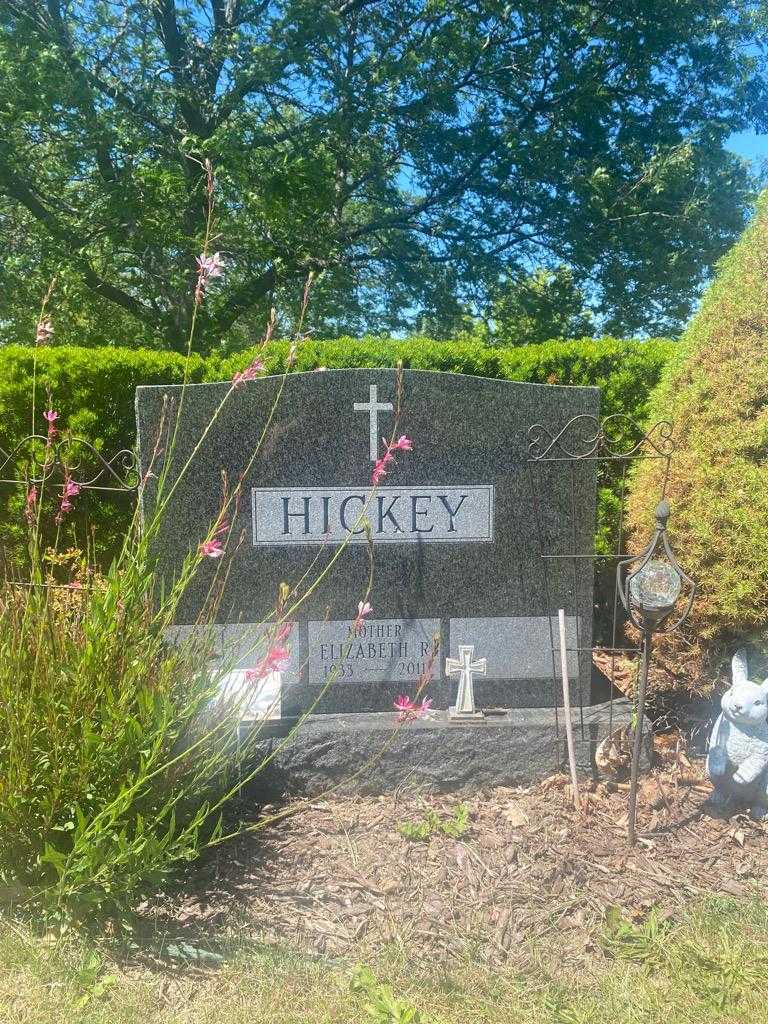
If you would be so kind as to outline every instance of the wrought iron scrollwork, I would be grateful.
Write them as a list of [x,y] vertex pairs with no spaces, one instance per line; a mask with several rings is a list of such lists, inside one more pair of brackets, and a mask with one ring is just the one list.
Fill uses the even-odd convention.
[[[110,458],[105,458],[92,443],[83,438],[66,435],[51,441],[46,435],[30,434],[23,438],[7,451],[0,446],[0,485],[40,485],[45,481],[70,479],[82,489],[109,492],[136,492],[139,484],[139,472],[137,454],[128,448],[120,450]],[[7,475],[12,472],[18,473],[20,464],[25,465],[26,473],[21,477]]]
[[528,458],[532,462],[608,458],[622,459],[639,458],[669,458],[674,450],[672,423],[660,420],[647,430],[625,414],[614,414],[601,420],[596,416],[582,414],[572,418],[554,435],[544,424],[534,424],[528,431]]

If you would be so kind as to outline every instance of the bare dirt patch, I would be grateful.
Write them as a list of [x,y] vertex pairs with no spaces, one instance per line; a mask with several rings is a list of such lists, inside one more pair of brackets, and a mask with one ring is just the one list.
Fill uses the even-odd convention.
[[[580,815],[573,810],[566,777],[557,776],[532,789],[498,788],[465,800],[453,796],[416,798],[401,792],[377,798],[350,797],[315,801],[301,812],[223,847],[191,876],[181,896],[169,896],[144,908],[145,924],[168,935],[222,936],[222,931],[294,947],[305,952],[362,959],[394,944],[416,957],[469,956],[492,964],[529,956],[532,945],[559,969],[582,967],[593,954],[595,929],[609,905],[618,905],[627,919],[643,920],[653,906],[672,917],[690,900],[711,895],[739,896],[768,895],[768,827],[742,816],[722,821],[702,812],[708,788],[695,771],[683,772],[678,767],[654,772],[642,781],[639,808],[640,843],[629,849],[625,833],[627,793],[615,783],[593,785]],[[450,820],[461,802],[469,808],[469,828],[459,839],[439,833],[422,842],[408,840],[397,830],[401,822],[419,823],[430,809],[442,820]]]

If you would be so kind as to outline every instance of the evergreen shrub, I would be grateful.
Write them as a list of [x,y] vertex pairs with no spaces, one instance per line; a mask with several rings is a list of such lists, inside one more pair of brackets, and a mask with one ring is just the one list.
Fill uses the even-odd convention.
[[[648,405],[649,418],[672,420],[677,448],[667,489],[671,507],[670,533],[682,565],[699,584],[699,592],[685,635],[668,648],[668,686],[707,689],[735,643],[751,641],[764,652],[768,641],[768,195],[763,194],[754,219],[734,248],[725,256],[699,310],[682,337]],[[649,461],[640,466],[631,487],[628,512],[638,543],[648,534],[659,484],[660,467]]]

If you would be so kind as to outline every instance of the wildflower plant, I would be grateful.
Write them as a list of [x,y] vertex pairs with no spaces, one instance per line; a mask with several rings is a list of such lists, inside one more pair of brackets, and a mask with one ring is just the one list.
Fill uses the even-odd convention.
[[[240,727],[260,681],[284,668],[289,658],[293,623],[300,608],[342,555],[345,543],[330,551],[323,545],[301,579],[278,588],[271,617],[244,639],[251,665],[236,687],[228,685],[244,652],[220,647],[213,627],[233,555],[242,539],[235,532],[240,494],[276,412],[301,337],[291,347],[275,404],[235,486],[223,478],[221,505],[205,536],[193,539],[188,553],[172,580],[155,573],[155,551],[169,502],[227,402],[264,372],[260,358],[233,377],[224,397],[184,463],[173,459],[186,396],[187,370],[177,407],[167,409],[141,490],[152,484],[152,507],[140,523],[139,503],[119,553],[105,572],[96,571],[88,552],[65,548],[66,522],[83,487],[72,465],[62,458],[60,440],[68,428],[51,395],[42,416],[48,427],[31,455],[21,516],[28,530],[28,571],[8,573],[0,586],[0,880],[22,902],[65,920],[91,918],[98,913],[122,911],[163,884],[179,865],[248,828],[261,828],[268,822],[233,821],[228,811],[236,794],[263,770],[291,735],[264,754],[259,722],[246,731]],[[209,213],[195,272],[187,359],[191,358],[198,315],[211,287],[227,270],[222,253],[213,251],[215,182],[210,162],[202,161],[201,188]],[[194,629],[175,639],[177,609],[190,584],[203,571],[209,586]],[[369,539],[369,574],[352,624],[359,625],[372,611],[373,552],[365,505],[355,529],[364,529]],[[36,329],[37,345],[48,343],[55,329],[48,291]],[[408,452],[411,441],[393,436],[385,445],[385,470],[393,467],[395,452]],[[337,677],[331,672],[322,691],[296,724],[298,729]],[[42,543],[45,516],[56,524],[53,546]],[[313,279],[311,274],[304,288],[299,323],[303,324]],[[276,313],[271,312],[264,343],[273,336]],[[32,399],[34,432],[36,373]]]
[[401,836],[412,841],[429,841],[433,836],[441,834],[454,839],[461,839],[470,830],[470,812],[468,806],[464,804],[459,804],[451,815],[441,817],[434,809],[427,808],[423,816],[415,822],[398,822],[397,830]]

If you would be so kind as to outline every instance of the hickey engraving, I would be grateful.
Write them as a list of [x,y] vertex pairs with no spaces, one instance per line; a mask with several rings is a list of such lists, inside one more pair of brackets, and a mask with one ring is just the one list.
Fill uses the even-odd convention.
[[374,542],[481,542],[493,540],[494,492],[493,485],[472,485],[465,487],[382,487],[372,496],[365,488],[252,488],[252,539],[254,545],[309,544],[315,543],[366,542],[366,531],[363,516],[367,519]]

